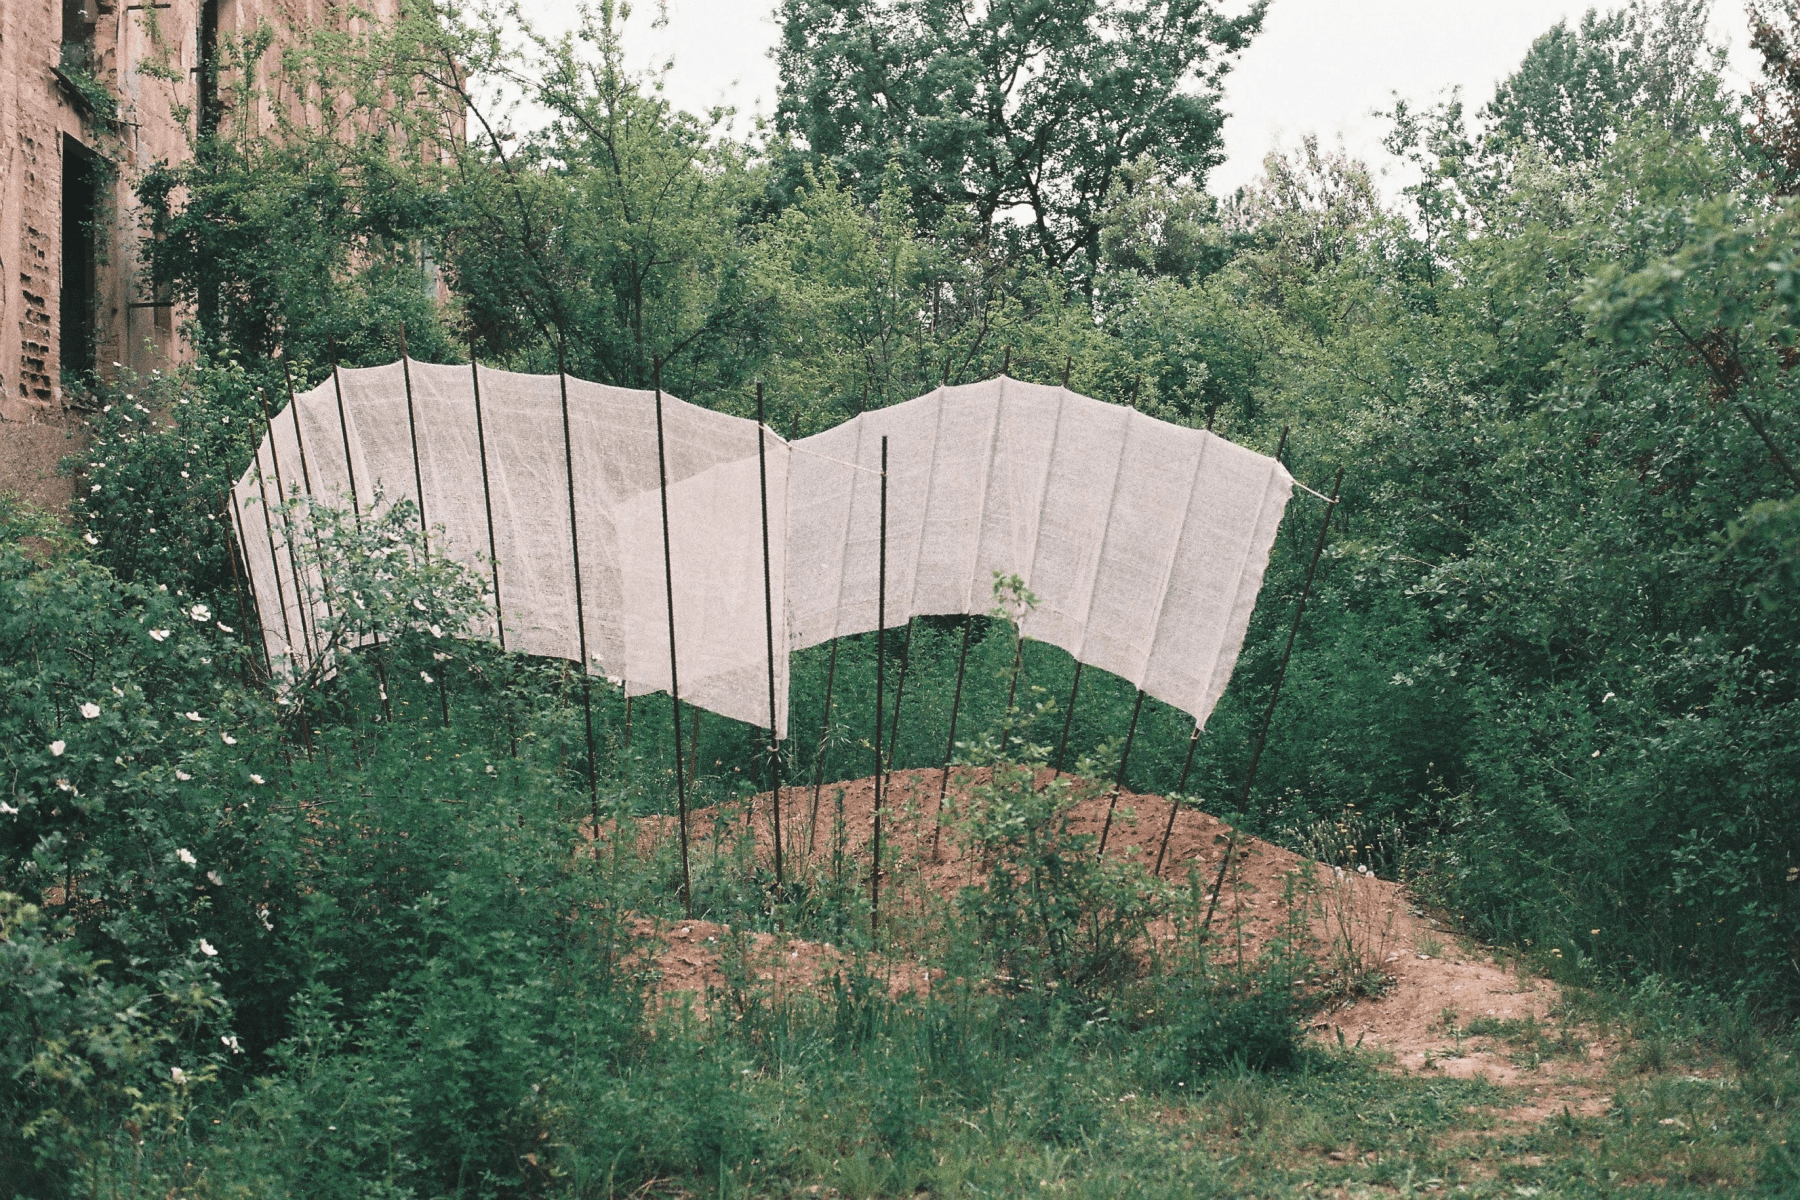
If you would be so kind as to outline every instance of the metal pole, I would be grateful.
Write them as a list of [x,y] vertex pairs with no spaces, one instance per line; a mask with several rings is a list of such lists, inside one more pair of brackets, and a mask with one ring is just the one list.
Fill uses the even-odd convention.
[[1127,766],[1134,740],[1139,717],[1145,696],[1144,690],[1138,689],[1126,742],[1122,752],[1097,852],[1097,857],[1103,856],[1112,823],[1117,800],[1124,783]]
[[673,592],[666,452],[662,396],[660,385],[660,357],[653,359],[661,513],[664,539],[665,576],[669,636],[672,714],[679,822],[683,872],[682,897],[686,914],[692,917],[692,902],[686,794],[683,772],[674,598]]
[[498,638],[500,651],[506,651],[497,547],[491,501],[491,494],[479,379],[479,368],[471,341],[471,373],[479,456],[481,465],[485,513],[490,552],[490,563]]
[[354,516],[360,529],[360,503],[357,491],[352,452],[348,432],[338,365],[334,342],[331,349],[332,361],[332,376],[345,458]]
[[1072,355],[1066,356],[1065,363],[1065,367],[1062,376],[1061,385],[1065,390],[1068,386],[1072,365]]
[[885,593],[885,571],[887,547],[887,478],[888,438],[884,436],[881,443],[881,477],[878,573],[878,617],[876,633],[876,681],[874,743],[874,788],[871,932],[873,938],[878,926],[883,794],[882,763],[882,738],[884,687]]
[[[245,587],[247,582],[250,593],[251,607],[257,611],[256,630],[257,641],[261,649],[267,677],[272,678],[272,666],[263,629],[259,603],[256,598],[253,578],[249,574],[247,554],[243,558],[242,576],[239,575],[239,555],[243,546],[244,530],[234,485],[227,489],[229,505],[227,540],[234,576],[237,580],[241,621],[248,639],[250,627],[248,615],[245,609]],[[234,525],[236,537],[232,537]]]
[[[585,633],[585,610],[583,594],[575,487],[573,478],[572,447],[563,343],[559,329],[558,361],[561,414],[565,448],[565,466],[577,623],[578,647],[586,739],[586,755],[592,821],[598,838],[597,784],[591,708],[591,690],[588,670],[589,658]],[[659,396],[659,426],[660,430],[660,400]]]
[[898,727],[904,690],[910,659],[910,648],[915,625],[914,620],[909,617],[897,682],[894,709],[890,724],[887,754],[887,769],[891,772],[897,748]]
[[941,817],[945,799],[950,766],[954,753],[956,726],[960,705],[968,647],[973,620],[972,616],[965,617],[949,726],[949,734],[941,779],[933,841],[933,861],[936,861],[941,830]]
[[813,850],[817,815],[820,800],[828,741],[831,727],[833,690],[840,642],[834,637],[831,645],[824,699],[821,733],[815,765],[815,778],[808,824],[807,852],[810,859]]
[[1065,721],[1058,747],[1053,777],[1059,777],[1063,772],[1065,754],[1073,717],[1083,665],[1078,658],[1075,662],[1074,676],[1065,717]]
[[[422,482],[422,471],[416,427],[414,399],[410,376],[410,361],[407,347],[404,323],[398,329],[412,460],[415,478],[415,489],[425,562],[429,566],[430,558],[429,532]],[[441,720],[445,728],[449,725],[446,674],[440,667],[436,680],[440,696]]]
[[1178,809],[1178,798],[1184,790],[1194,757],[1200,730],[1197,721],[1191,734],[1184,764],[1177,786],[1170,795],[1170,813],[1161,841],[1155,869],[1153,875],[1160,877],[1162,868]]
[[[291,363],[284,360],[283,365],[289,401],[289,407],[302,469],[305,491],[310,503],[313,492],[310,476],[310,469],[297,407],[297,401],[292,378]],[[320,575],[322,592],[321,597],[329,622],[335,617],[329,593],[329,585],[323,570],[323,557],[315,526],[311,531]]]
[[1022,659],[1023,635],[1015,622],[1015,657],[1011,672],[1011,679],[1005,715],[1009,722],[1013,713],[1016,699],[1016,688],[1022,666]]
[[[1332,518],[1338,503],[1344,470],[1340,467],[1310,560],[1300,595],[1255,743],[1238,805],[1240,814],[1246,811],[1288,664]],[[1234,855],[1238,832],[1234,828],[1217,874],[1203,928],[1209,928],[1227,870]]]
[[[309,607],[294,550],[293,521],[285,507],[287,496],[276,447],[271,413],[264,390],[257,388],[257,396],[265,417],[265,424],[278,495],[284,501],[283,522],[286,533],[286,548],[296,588],[296,602],[302,633],[302,640],[310,659],[317,659],[317,649],[308,623]],[[276,574],[279,582],[279,569],[276,565]]]
[[286,614],[285,593],[279,573],[278,559],[273,540],[273,522],[269,517],[266,489],[260,461],[260,448],[257,449],[254,460],[256,478],[265,518],[265,533],[269,548],[271,565],[277,589],[279,609],[283,625],[284,641],[289,657],[293,656],[294,644],[291,627]]
[[758,436],[759,486],[764,576],[768,698],[770,719],[768,752],[772,802],[772,820],[777,888],[784,885],[784,868],[780,798],[781,777],[776,698],[776,667],[772,593],[772,572],[766,456],[766,432],[763,385],[759,380],[756,385]]
[[399,326],[399,335],[411,452],[415,478],[415,494],[418,510],[421,533],[425,540],[425,557],[429,562],[429,534],[422,483],[422,474],[416,429],[413,391],[410,379],[410,369],[404,324]]
[[[348,434],[339,367],[333,338],[330,344],[334,390],[353,509],[356,526],[361,529],[360,503],[354,470],[354,461]],[[387,692],[385,667],[380,654],[381,642],[380,634],[377,630],[372,635],[372,642],[377,652],[374,659],[384,717],[391,723],[392,717],[391,704]]]

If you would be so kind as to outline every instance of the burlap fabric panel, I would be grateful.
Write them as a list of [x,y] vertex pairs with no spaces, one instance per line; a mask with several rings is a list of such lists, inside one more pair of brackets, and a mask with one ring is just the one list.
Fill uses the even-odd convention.
[[[280,412],[236,491],[244,526],[242,534],[270,658],[300,670],[312,657],[304,630],[325,617],[317,578],[302,564],[298,576],[287,555],[288,521],[265,516],[264,494],[273,503],[275,463],[292,489],[303,441],[313,498],[349,510],[352,474],[363,512],[404,498],[421,502],[433,552],[458,561],[491,586],[487,503],[483,493],[483,438],[506,647],[517,652],[578,661],[585,631],[589,673],[608,675],[636,696],[669,687],[669,616],[653,393],[569,379],[567,447],[559,378],[480,369],[481,427],[478,438],[472,369],[412,362],[344,371],[297,398],[298,439],[290,411]],[[769,722],[763,593],[762,523],[757,469],[758,425],[663,396],[677,660],[683,699],[765,728]],[[787,483],[786,445],[770,436],[768,464],[775,604],[781,612]],[[572,471],[581,568],[581,626],[577,625],[569,491]],[[785,724],[786,658],[777,639],[777,719]]]
[[1293,481],[1280,463],[1203,431],[1183,428],[1068,391],[1004,378],[946,389],[856,419],[793,444],[788,569],[791,649],[876,628],[881,438],[889,438],[887,625],[900,626],[916,615],[988,612],[995,573],[1019,576],[1039,600],[1021,624],[1026,636],[1059,646],[1085,663],[1114,673],[1205,723],[1231,675]]

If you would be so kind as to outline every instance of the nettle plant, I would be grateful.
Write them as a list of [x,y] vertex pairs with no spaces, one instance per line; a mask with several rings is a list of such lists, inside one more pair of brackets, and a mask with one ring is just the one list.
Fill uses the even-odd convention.
[[485,625],[488,614],[486,584],[465,566],[431,549],[431,541],[421,527],[418,506],[408,498],[388,503],[379,487],[367,512],[348,511],[296,495],[275,508],[272,515],[276,528],[292,532],[296,560],[306,581],[313,614],[305,635],[313,653],[291,680],[301,695],[313,692],[350,662],[350,653],[366,646],[374,651],[380,670],[398,654],[432,663],[419,671],[427,684],[457,656],[456,640],[474,637]]
[[[1016,707],[992,730],[960,748],[962,764],[990,768],[987,779],[974,785],[968,806],[955,823],[958,836],[985,876],[982,884],[963,889],[957,905],[987,949],[1000,983],[1014,992],[1060,992],[1068,999],[1103,996],[1141,972],[1148,923],[1170,911],[1171,892],[1133,859],[1097,855],[1097,837],[1074,831],[1071,818],[1081,802],[1106,794],[1105,780],[1117,766],[1119,747],[1109,744],[1077,763],[1074,772],[1039,786],[1035,779],[1048,760],[1049,748],[1029,741],[1027,731],[1056,708],[1033,687],[1029,714]],[[1019,624],[1038,601],[1018,577],[995,574],[993,616],[1011,623],[1016,643]]]

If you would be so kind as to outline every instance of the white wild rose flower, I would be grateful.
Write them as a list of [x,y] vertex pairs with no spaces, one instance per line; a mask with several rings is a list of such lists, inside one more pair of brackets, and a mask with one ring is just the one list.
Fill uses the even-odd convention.
[[175,776],[178,781],[190,781],[193,777],[188,773],[178,768],[175,772]]
[[100,707],[96,704],[89,702],[83,702],[80,706],[80,711],[82,716],[87,719],[97,719],[101,714]]
[[50,743],[48,748],[53,757],[60,757],[66,751],[66,741],[59,739]]
[[197,622],[205,622],[211,620],[212,614],[209,608],[203,604],[195,604],[189,611],[190,618]]
[[255,784],[260,786],[265,784],[265,779],[260,775],[252,772],[249,776],[250,780]]
[[170,636],[171,630],[167,629],[155,629],[148,631],[148,635],[152,640],[160,643],[165,640]]
[[187,865],[196,865],[197,861],[196,857],[188,848],[181,848],[177,850],[177,858],[183,863]]
[[176,1067],[171,1067],[171,1078],[173,1082],[179,1085],[185,1084],[187,1080],[187,1074],[182,1068]]
[[221,737],[224,744],[229,745],[233,745],[237,744],[237,740],[228,733],[221,733]]
[[199,943],[199,947],[203,955],[210,957],[216,957],[218,953],[217,949],[210,944],[206,939],[202,938]]

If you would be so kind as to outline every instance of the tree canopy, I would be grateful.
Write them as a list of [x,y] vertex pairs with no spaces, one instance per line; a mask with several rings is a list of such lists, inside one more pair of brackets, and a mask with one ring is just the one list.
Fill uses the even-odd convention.
[[877,196],[891,171],[907,191],[915,219],[928,226],[965,211],[982,237],[1016,235],[1050,266],[1087,268],[1098,255],[1102,207],[1128,164],[1147,157],[1168,178],[1196,186],[1221,159],[1221,81],[1260,27],[1267,4],[1261,0],[1229,18],[1210,0],[783,0],[777,125],[814,164],[827,165],[865,201]]

